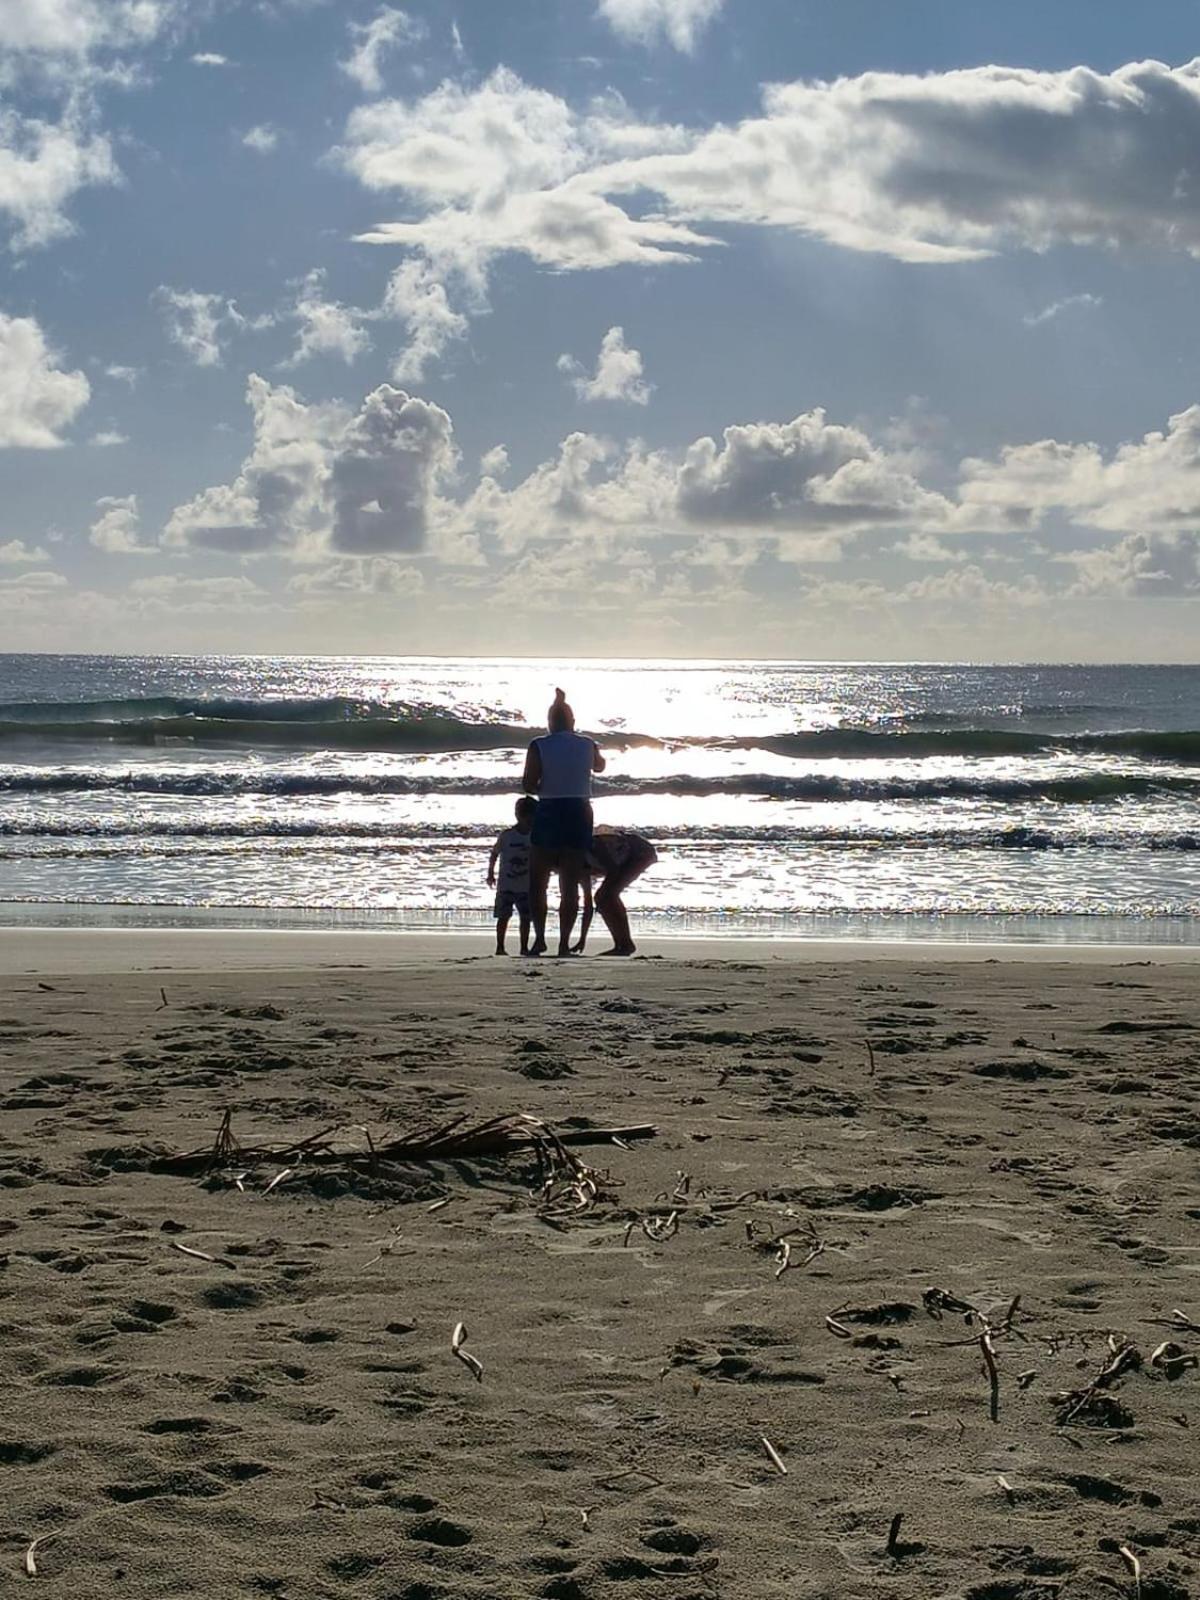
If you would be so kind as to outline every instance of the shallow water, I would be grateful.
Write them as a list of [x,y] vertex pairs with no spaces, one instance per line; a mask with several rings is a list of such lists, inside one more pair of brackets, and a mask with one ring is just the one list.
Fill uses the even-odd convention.
[[488,845],[510,816],[526,742],[559,681],[610,759],[596,802],[598,819],[641,829],[657,842],[661,860],[629,897],[656,926],[811,933],[815,928],[1013,920],[1107,939],[1118,924],[1148,939],[1192,939],[1200,912],[1200,669],[664,662],[418,661],[383,658],[113,658],[0,656],[0,900],[9,904],[160,906],[439,926],[482,919],[490,898],[483,881]]

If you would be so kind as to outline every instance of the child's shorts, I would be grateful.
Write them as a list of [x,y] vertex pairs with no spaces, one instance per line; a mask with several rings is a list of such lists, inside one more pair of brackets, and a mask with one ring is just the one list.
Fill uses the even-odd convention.
[[520,892],[501,888],[497,891],[494,908],[494,917],[497,921],[509,918],[514,910],[520,919],[528,919],[530,915],[530,897],[528,892]]

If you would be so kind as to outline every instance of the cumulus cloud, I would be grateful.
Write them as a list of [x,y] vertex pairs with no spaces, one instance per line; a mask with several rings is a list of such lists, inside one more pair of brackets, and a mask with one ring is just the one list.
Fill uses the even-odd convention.
[[1074,592],[1081,594],[1113,593],[1156,598],[1182,598],[1200,594],[1200,530],[1190,529],[1173,532],[1127,535],[1114,546],[1067,553],[1062,559],[1076,568],[1077,577]]
[[1113,532],[1172,532],[1187,524],[1200,524],[1200,404],[1170,417],[1166,428],[1120,446],[1108,458],[1097,444],[1043,440],[1004,449],[996,460],[969,459],[962,464],[960,523],[968,527],[1035,530],[1052,511],[1064,514],[1071,523]]
[[111,448],[129,443],[128,436],[117,430],[110,429],[98,431],[91,435],[88,442],[91,446],[98,448]]
[[607,157],[667,147],[684,136],[680,130],[638,125],[619,98],[610,95],[579,116],[558,96],[529,86],[502,67],[475,88],[448,81],[421,99],[380,101],[354,110],[334,159],[370,191],[401,193],[416,215],[400,222],[383,223],[359,237],[366,242],[401,246],[411,253],[393,279],[384,311],[407,321],[411,343],[396,377],[410,382],[466,328],[466,315],[485,309],[489,267],[497,256],[516,251],[553,270],[587,270],[623,264],[661,265],[709,242],[685,225],[656,215],[631,215],[581,179]]
[[52,449],[63,444],[62,431],[70,425],[89,399],[90,387],[84,372],[62,370],[36,319],[12,317],[0,312],[0,448]]
[[26,249],[45,245],[74,231],[65,209],[79,190],[89,186],[115,183],[119,176],[109,139],[94,129],[80,105],[68,109],[58,121],[23,115],[0,106],[0,215],[7,215],[14,227],[12,247]]
[[196,578],[171,574],[162,574],[133,580],[128,590],[140,610],[147,613],[165,613],[171,616],[257,610],[265,609],[266,594],[245,575]]
[[197,66],[220,68],[231,64],[229,58],[218,52],[205,51],[193,53],[190,58],[191,62]]
[[20,565],[30,567],[48,563],[50,558],[43,547],[30,547],[22,539],[14,539],[0,545],[0,566]]
[[301,326],[298,348],[284,365],[292,367],[317,356],[335,356],[350,364],[370,347],[370,339],[362,325],[363,312],[324,298],[325,272],[316,268],[302,280],[292,311]]
[[154,553],[155,547],[142,542],[140,535],[139,512],[137,495],[101,497],[95,504],[100,514],[89,530],[89,542],[95,547],[109,554],[120,555],[145,555]]
[[622,401],[639,405],[648,404],[654,386],[645,381],[643,359],[640,352],[626,345],[623,327],[613,326],[603,336],[595,373],[589,377],[578,361],[567,353],[558,358],[558,369],[571,377],[576,394],[583,401]]
[[418,41],[425,36],[425,27],[402,10],[384,5],[370,22],[363,24],[350,22],[349,31],[352,48],[349,57],[339,63],[341,70],[358,84],[365,94],[377,95],[382,92],[383,82],[380,66],[385,56],[403,45]]
[[424,576],[416,566],[385,557],[342,558],[320,569],[300,573],[288,581],[287,590],[305,600],[350,599],[377,596],[400,598],[415,596],[424,590]]
[[598,14],[622,37],[649,47],[665,38],[678,51],[689,53],[694,49],[698,39],[723,8],[724,0],[598,0]]
[[42,55],[83,57],[101,50],[145,45],[152,41],[172,18],[175,8],[171,0],[4,0],[0,7],[0,49]]
[[1056,318],[1066,311],[1074,310],[1099,309],[1103,304],[1102,297],[1088,293],[1079,293],[1052,302],[1037,312],[1026,314],[1022,320],[1027,327],[1038,327]]
[[677,455],[632,445],[622,450],[590,433],[576,432],[564,439],[555,458],[539,465],[521,482],[506,490],[488,473],[458,512],[461,526],[486,531],[510,548],[548,537],[640,533],[695,539],[742,533],[785,540],[792,559],[836,559],[841,540],[877,526],[948,527],[956,509],[946,498],[922,486],[904,466],[859,430],[830,423],[819,409],[788,422],[739,425],[725,429],[720,442],[702,437]]
[[271,124],[255,124],[241,136],[241,145],[259,154],[270,154],[278,147],[280,136],[278,131]]
[[246,390],[256,429],[253,448],[233,482],[208,488],[173,513],[163,535],[168,547],[209,549],[251,555],[275,548],[311,556],[325,550],[364,555],[417,550],[425,544],[438,484],[455,466],[452,423],[445,410],[385,384],[369,394],[356,414],[341,405],[307,405],[291,390],[252,374]]
[[856,428],[827,423],[824,411],[818,408],[787,423],[763,423],[725,428],[720,445],[710,437],[697,440],[687,451],[678,479],[678,503],[685,521],[729,527],[765,527],[789,530],[853,528],[923,519],[940,524],[951,510],[944,498],[922,487],[912,475]]
[[381,308],[381,315],[399,320],[406,326],[408,345],[396,356],[392,374],[398,383],[418,382],[451,342],[464,338],[469,326],[467,316],[452,307],[446,285],[438,271],[426,260],[413,258],[404,262],[391,275]]
[[133,366],[118,364],[109,364],[104,369],[104,375],[114,381],[125,383],[132,389],[142,375],[142,369]]
[[[578,108],[500,68],[478,86],[448,81],[420,99],[380,101],[354,110],[333,158],[371,193],[395,193],[403,203],[402,220],[381,222],[360,238],[409,251],[430,283],[445,287],[449,312],[463,315],[462,286],[483,309],[490,263],[504,253],[517,253],[554,272],[679,264],[719,242],[709,230],[718,225],[769,227],[809,234],[841,246],[917,263],[963,262],[1006,250],[1042,250],[1066,244],[1200,252],[1200,184],[1192,183],[1179,154],[1200,144],[1200,60],[1174,69],[1150,60],[1103,73],[1079,66],[1059,73],[992,66],[921,75],[873,72],[834,80],[773,84],[764,89],[760,113],[735,124],[692,127],[638,120],[614,95]],[[682,0],[608,0],[609,19],[685,41],[695,36]]]
[[225,341],[235,331],[257,331],[272,326],[277,319],[273,313],[252,318],[242,315],[235,302],[220,295],[191,290],[175,290],[167,286],[159,286],[152,298],[163,316],[167,336],[199,366],[221,365]]

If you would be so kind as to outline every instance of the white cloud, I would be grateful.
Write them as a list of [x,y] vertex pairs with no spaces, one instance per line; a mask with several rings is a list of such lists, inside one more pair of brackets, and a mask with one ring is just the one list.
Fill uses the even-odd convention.
[[417,567],[386,557],[344,557],[323,568],[299,573],[287,582],[288,591],[307,600],[377,596],[404,598],[422,593],[425,587],[423,575]]
[[673,147],[684,137],[682,130],[636,123],[619,97],[608,95],[579,117],[559,96],[531,87],[502,67],[476,88],[448,82],[417,101],[388,100],[357,108],[348,119],[344,140],[333,157],[370,191],[401,191],[419,215],[400,222],[384,223],[359,237],[366,242],[399,245],[412,252],[393,279],[384,311],[408,321],[411,343],[395,373],[399,381],[412,381],[466,329],[466,314],[485,310],[489,266],[498,255],[519,251],[552,270],[584,270],[624,264],[658,265],[685,258],[691,248],[709,243],[683,224],[654,215],[632,216],[582,180],[588,171],[610,156]]
[[1062,559],[1076,568],[1077,576],[1074,592],[1081,594],[1113,593],[1158,598],[1182,598],[1200,594],[1200,530],[1191,529],[1172,532],[1128,535],[1114,546],[1067,553]]
[[284,366],[295,366],[316,356],[338,356],[349,365],[370,347],[370,339],[362,325],[363,312],[324,298],[325,273],[318,269],[311,272],[302,280],[292,312],[300,324],[300,339],[296,350]]
[[468,318],[451,306],[446,287],[437,270],[424,260],[414,257],[404,262],[391,275],[381,308],[381,315],[398,319],[406,325],[408,344],[395,360],[392,374],[398,383],[417,382],[451,342],[465,337],[468,329]]
[[1173,532],[1188,524],[1200,524],[1200,404],[1170,417],[1165,431],[1148,433],[1140,440],[1123,444],[1107,458],[1095,443],[1078,444],[1047,440],[1005,448],[997,460],[968,459],[961,464],[960,521],[966,527],[1029,530],[1037,528],[1049,513],[1059,512],[1076,525],[1123,533]]
[[921,531],[915,531],[892,547],[897,553],[915,562],[945,564],[966,561],[966,552],[952,549],[934,535]]
[[480,459],[479,468],[481,476],[496,477],[504,476],[509,467],[509,456],[506,447],[502,445],[497,445],[485,452]]
[[229,58],[218,52],[205,51],[193,53],[190,58],[192,63],[199,66],[219,68],[231,65]]
[[50,557],[42,547],[29,547],[23,540],[14,539],[0,545],[0,566],[10,566],[14,565],[35,566],[50,562]]
[[701,35],[722,10],[725,0],[598,0],[598,12],[621,37],[650,47],[664,37],[678,51],[690,53]]
[[1022,320],[1027,327],[1038,327],[1056,318],[1065,311],[1076,309],[1099,309],[1103,304],[1103,298],[1086,292],[1063,298],[1050,303],[1038,312],[1026,314]]
[[909,471],[877,446],[859,429],[829,423],[819,408],[787,423],[762,423],[725,428],[720,446],[711,438],[698,439],[687,452],[678,477],[678,503],[685,521],[735,528],[760,527],[793,531],[866,527],[871,525],[908,523],[918,518],[941,524],[951,511],[944,498],[922,487]]
[[104,369],[104,375],[114,381],[122,382],[133,388],[142,375],[142,369],[132,366],[117,364],[109,364]]
[[173,513],[164,532],[165,545],[257,554],[276,547],[309,557],[327,550],[362,556],[420,549],[426,543],[437,486],[456,464],[451,419],[443,409],[384,384],[366,396],[357,414],[340,405],[305,405],[291,389],[251,375],[246,393],[255,422],[255,444],[233,483],[208,488]]
[[109,140],[90,126],[84,111],[77,106],[66,111],[58,122],[25,116],[0,106],[0,214],[7,214],[15,226],[13,244],[16,249],[43,246],[74,231],[64,208],[80,189],[90,186],[116,183],[119,176]]
[[161,574],[133,580],[128,589],[141,611],[152,613],[163,611],[170,615],[218,613],[264,609],[267,595],[245,575],[195,578],[170,574]]
[[384,56],[403,45],[418,41],[425,36],[425,27],[402,10],[384,5],[370,22],[363,24],[350,22],[349,30],[352,47],[350,57],[338,63],[342,71],[356,81],[365,94],[381,94],[383,83],[380,66]]
[[88,442],[91,446],[99,448],[112,448],[128,443],[128,436],[116,430],[101,430],[91,435]]
[[270,154],[278,147],[280,136],[278,130],[269,124],[256,124],[249,129],[240,137],[243,146],[259,154]]
[[621,401],[641,405],[648,404],[654,386],[644,380],[643,359],[639,351],[626,346],[623,327],[613,325],[603,337],[595,373],[589,378],[579,363],[567,353],[560,357],[557,364],[560,371],[572,376],[573,386],[581,401]]
[[618,534],[670,535],[694,541],[715,534],[749,534],[781,541],[790,559],[835,559],[843,539],[875,527],[948,527],[956,508],[940,495],[922,486],[900,461],[877,446],[860,430],[829,423],[819,409],[786,423],[763,423],[725,428],[720,444],[709,437],[697,440],[678,456],[633,445],[622,451],[594,435],[578,432],[564,440],[555,458],[540,465],[508,491],[486,473],[470,497],[449,515],[453,527],[489,534],[511,549],[548,537]]
[[[360,238],[405,249],[446,296],[441,332],[431,323],[434,356],[459,332],[450,319],[484,309],[490,263],[514,252],[553,272],[681,263],[719,242],[706,230],[721,224],[785,229],[915,263],[962,262],[1006,250],[1042,250],[1066,244],[1200,252],[1200,183],[1192,182],[1180,153],[1200,146],[1200,64],[1200,60],[1174,69],[1148,60],[1106,74],[1079,67],[1057,73],[992,66],[921,75],[873,72],[834,80],[768,85],[760,113],[736,124],[694,128],[636,120],[613,95],[580,109],[500,68],[477,87],[448,81],[420,99],[380,101],[352,112],[335,159],[369,191],[400,196],[403,220],[382,222]],[[609,0],[628,28],[664,29],[672,18],[687,43],[685,8],[665,0]],[[405,374],[418,372],[432,356],[422,344]]]
[[122,555],[145,555],[155,553],[155,547],[141,542],[139,531],[139,513],[137,495],[119,497],[105,496],[95,502],[101,514],[89,529],[89,542],[95,547],[109,554]]
[[0,49],[16,52],[83,57],[97,51],[147,45],[159,34],[173,14],[172,0],[0,0]]
[[71,424],[90,397],[90,387],[83,371],[62,371],[36,319],[7,316],[0,311],[0,448],[50,449],[63,444],[62,431]]
[[220,366],[223,353],[223,341],[231,330],[257,330],[271,326],[275,319],[271,314],[252,319],[242,315],[234,302],[220,295],[191,290],[178,291],[163,285],[156,290],[153,299],[163,315],[167,337],[186,353],[197,366]]

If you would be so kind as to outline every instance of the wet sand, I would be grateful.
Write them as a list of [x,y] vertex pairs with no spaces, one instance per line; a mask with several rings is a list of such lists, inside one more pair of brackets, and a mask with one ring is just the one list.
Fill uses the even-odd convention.
[[[1177,1308],[1200,1324],[1200,1018],[1194,965],[957,960],[943,950],[877,960],[672,959],[538,964],[425,951],[386,971],[347,947],[342,966],[202,972],[166,956],[109,975],[13,945],[0,987],[0,1587],[58,1596],[359,1597],[363,1600],[618,1600],[830,1596],[1023,1600],[1200,1597],[1200,1502],[1195,1471],[1200,1371],[1150,1362],[1163,1340],[1200,1353],[1200,1331],[1168,1327]],[[531,1158],[339,1166],[247,1159],[204,1178],[157,1171],[161,1154],[209,1145],[227,1108],[242,1145],[285,1144],[335,1126],[349,1148],[462,1114],[472,1121],[524,1110],[563,1132],[651,1123],[658,1134],[637,1144],[572,1147],[594,1173],[579,1212],[539,1204]],[[91,966],[131,964],[90,934]],[[461,1320],[482,1381],[450,1349]],[[997,1375],[994,1396],[980,1339],[989,1331]]]

